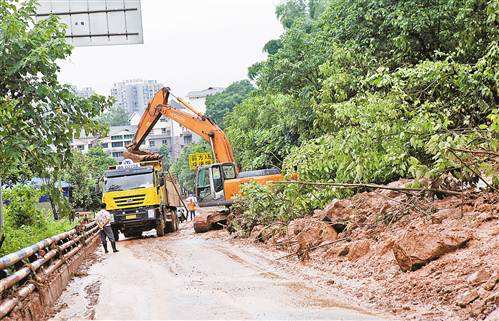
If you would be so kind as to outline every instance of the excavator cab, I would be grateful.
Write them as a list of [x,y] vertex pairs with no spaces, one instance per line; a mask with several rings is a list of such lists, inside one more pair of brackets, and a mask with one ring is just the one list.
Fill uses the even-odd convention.
[[196,174],[196,196],[201,207],[216,206],[224,206],[231,204],[226,200],[224,190],[224,184],[226,180],[236,179],[237,175],[236,167],[234,163],[218,163],[214,164],[199,167]]

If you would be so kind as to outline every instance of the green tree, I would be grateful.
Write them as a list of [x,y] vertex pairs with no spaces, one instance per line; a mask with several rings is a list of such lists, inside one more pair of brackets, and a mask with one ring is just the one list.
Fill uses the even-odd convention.
[[90,166],[90,170],[92,171],[94,177],[100,178],[109,167],[117,164],[114,158],[107,154],[101,146],[94,146],[88,150],[87,154],[85,155]]
[[[275,158],[283,158],[282,164],[286,173],[298,172],[302,180],[323,181],[385,183],[402,177],[415,178],[425,177],[433,179],[433,184],[444,184],[450,176],[464,184],[472,184],[478,181],[477,170],[499,183],[497,165],[488,157],[459,152],[458,158],[451,148],[498,151],[497,118],[499,59],[498,0],[448,1],[331,0],[314,2],[318,6],[313,9],[312,1],[290,0],[279,5],[277,12],[285,30],[279,40],[272,40],[263,48],[268,54],[268,58],[250,67],[249,74],[258,87],[254,94],[226,116],[227,131],[242,167],[257,168],[276,165]],[[252,196],[243,208],[250,217],[262,208],[274,219],[278,213],[307,213],[326,204],[331,198],[345,196],[347,192],[328,189],[319,191],[293,185],[280,188],[252,188],[244,194]]]
[[98,193],[96,188],[109,166],[116,165],[116,161],[110,156],[105,153],[102,147],[93,147],[85,154],[77,150],[72,150],[72,160],[71,165],[64,170],[64,178],[72,187],[72,194],[71,205],[75,208],[90,210],[98,208],[102,195]]
[[159,153],[162,157],[164,169],[169,170],[171,165],[171,157],[168,145],[164,144],[160,147]]
[[235,82],[228,86],[223,92],[207,97],[206,102],[206,115],[214,120],[216,124],[223,128],[225,127],[224,119],[225,115],[232,111],[235,106],[239,104],[245,99],[250,96],[254,89],[253,85],[247,80],[243,80],[241,81]]
[[299,103],[289,95],[279,94],[268,94],[264,96],[260,95],[249,98],[235,108],[233,112],[226,117],[227,127],[226,132],[234,149],[238,164],[245,170],[266,168],[271,165],[281,166],[285,156],[289,153],[292,146],[298,145],[299,134],[302,128],[299,121],[296,117],[301,107]]
[[99,121],[103,123],[108,124],[111,126],[125,126],[130,124],[130,120],[129,118],[130,116],[127,111],[126,111],[117,105],[114,105],[107,110],[99,117]]
[[186,146],[182,151],[179,156],[177,160],[171,167],[172,171],[177,178],[181,187],[184,192],[190,193],[194,192],[195,182],[195,171],[189,168],[189,163],[188,159],[190,155],[194,153],[207,152],[211,152],[210,146],[205,142],[201,143],[193,143]]
[[14,179],[19,173],[17,169],[21,166],[27,166],[34,175],[43,175],[51,168],[59,168],[65,165],[70,155],[70,142],[83,131],[90,134],[102,133],[106,129],[94,120],[110,102],[104,97],[95,95],[88,99],[77,96],[69,85],[64,85],[59,82],[57,76],[59,69],[57,61],[67,58],[71,53],[72,47],[65,42],[65,27],[55,16],[36,23],[32,17],[35,13],[36,1],[0,0],[0,71],[0,144],[0,177]]
[[42,195],[41,191],[34,188],[28,185],[18,184],[5,191],[5,200],[9,203],[5,208],[5,241],[0,250],[0,257],[12,253],[35,243],[41,240],[69,230],[71,229],[72,225],[67,219],[63,219],[55,221],[40,209],[38,204],[40,196]]

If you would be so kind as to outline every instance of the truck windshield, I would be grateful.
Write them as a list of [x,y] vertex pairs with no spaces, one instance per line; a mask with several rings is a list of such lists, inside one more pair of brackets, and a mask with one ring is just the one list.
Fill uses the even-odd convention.
[[112,177],[107,178],[105,184],[106,192],[117,191],[121,191],[135,189],[152,187],[154,186],[153,179],[153,173],[149,173],[143,174],[124,176]]

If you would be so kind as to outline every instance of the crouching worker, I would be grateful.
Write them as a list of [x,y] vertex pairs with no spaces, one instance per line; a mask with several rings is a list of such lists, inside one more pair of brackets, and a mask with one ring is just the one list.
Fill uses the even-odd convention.
[[97,213],[95,219],[97,224],[99,228],[99,236],[103,246],[105,253],[108,253],[107,242],[108,238],[110,242],[114,253],[118,252],[112,229],[110,224],[111,222],[111,214],[105,209],[107,204],[103,203],[100,206],[101,210]]

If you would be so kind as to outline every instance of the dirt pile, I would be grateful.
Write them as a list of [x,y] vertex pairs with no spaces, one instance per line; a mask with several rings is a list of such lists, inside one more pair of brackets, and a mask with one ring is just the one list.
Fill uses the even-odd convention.
[[[287,227],[280,224],[267,228],[259,226],[252,235],[258,240],[297,254],[301,261],[318,266],[335,279],[333,286],[407,319],[428,320],[494,320],[499,302],[499,193],[486,193],[444,197],[439,199],[432,195],[423,195],[419,193],[404,193],[388,190],[377,190],[370,192],[360,193],[349,199],[332,201],[324,210],[316,211],[313,216],[292,221]],[[392,182],[391,187],[404,186],[408,181]]]

